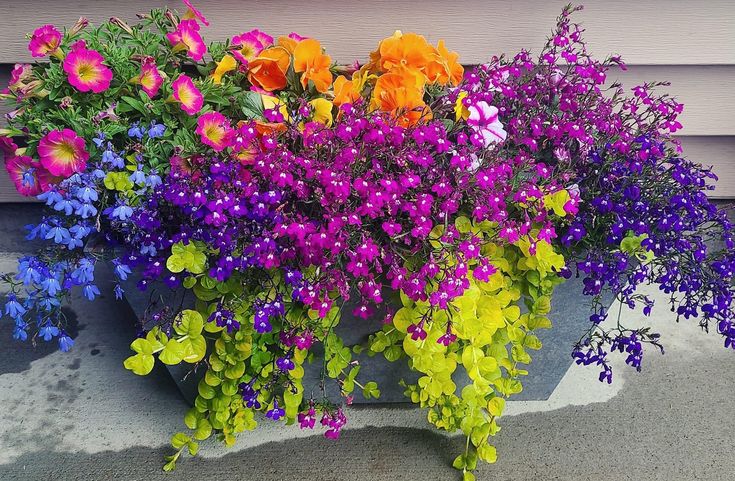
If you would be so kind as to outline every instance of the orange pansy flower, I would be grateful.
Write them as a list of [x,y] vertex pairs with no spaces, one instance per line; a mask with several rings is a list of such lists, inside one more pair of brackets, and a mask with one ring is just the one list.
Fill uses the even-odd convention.
[[298,73],[302,73],[301,80],[302,85],[305,89],[310,79],[314,83],[315,87],[318,91],[323,93],[327,91],[331,85],[333,76],[330,70],[331,60],[331,56],[323,54],[320,43],[314,39],[306,39],[299,42],[294,49],[294,71]]
[[421,120],[428,120],[432,113],[423,101],[425,78],[418,70],[402,67],[393,70],[379,77],[374,87],[370,106],[371,110],[379,110],[392,113],[400,125],[407,126],[414,125]]
[[283,48],[287,50],[291,54],[293,54],[295,49],[299,42],[295,39],[286,36],[282,36],[278,38],[278,45]]
[[360,96],[360,92],[356,90],[357,85],[351,80],[347,80],[346,76],[340,75],[334,80],[334,99],[333,101],[334,105],[339,106],[346,103],[354,103]]
[[432,60],[427,66],[425,72],[427,79],[430,83],[438,83],[443,85],[450,83],[457,86],[462,79],[464,72],[463,66],[458,61],[459,55],[455,52],[451,52],[446,48],[443,40],[440,40],[436,49],[433,49]]
[[394,35],[385,39],[380,42],[377,52],[371,54],[371,62],[373,62],[379,71],[387,72],[393,69],[401,66],[423,71],[432,58],[433,49],[423,36],[413,33],[404,34],[397,30]]
[[290,56],[287,50],[281,47],[273,47],[263,51],[254,59],[248,64],[248,78],[251,83],[260,87],[267,91],[272,91],[282,89],[287,85],[286,73],[290,64]]

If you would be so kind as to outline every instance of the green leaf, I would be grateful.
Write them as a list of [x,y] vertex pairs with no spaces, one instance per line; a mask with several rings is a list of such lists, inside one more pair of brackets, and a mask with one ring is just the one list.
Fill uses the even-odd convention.
[[193,435],[194,439],[201,441],[206,439],[210,437],[212,433],[212,426],[210,422],[206,419],[201,419],[198,424],[195,432]]
[[200,336],[204,326],[203,316],[197,311],[188,309],[181,312],[181,314],[178,319],[174,324],[174,329],[179,335],[192,337],[196,337]]
[[456,469],[461,470],[465,468],[465,459],[464,454],[459,454],[454,460],[452,464],[452,466]]
[[180,449],[186,445],[191,441],[190,437],[184,433],[178,432],[172,436],[171,441],[172,446],[176,449]]
[[497,460],[497,455],[496,448],[489,444],[484,444],[477,448],[477,454],[480,459],[486,462],[491,463],[495,463]]
[[195,456],[198,452],[199,448],[199,444],[193,441],[189,441],[191,442],[187,443],[187,447],[188,451],[191,456]]
[[505,399],[501,397],[493,397],[488,403],[487,407],[488,411],[491,415],[496,417],[501,416],[505,406]]
[[137,375],[147,375],[152,371],[154,364],[154,358],[152,355],[139,353],[126,359],[123,364],[125,368]]
[[185,355],[185,350],[184,346],[175,339],[170,339],[166,344],[164,348],[159,355],[159,360],[165,364],[169,365],[173,365],[178,364],[182,361]]
[[365,399],[368,400],[372,398],[379,398],[381,392],[380,391],[376,382],[370,381],[365,384],[362,392]]

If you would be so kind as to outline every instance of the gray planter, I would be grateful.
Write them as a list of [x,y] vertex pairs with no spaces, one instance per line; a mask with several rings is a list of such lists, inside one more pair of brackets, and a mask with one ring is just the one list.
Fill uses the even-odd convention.
[[[571,279],[556,288],[552,302],[552,310],[549,315],[554,325],[551,330],[541,330],[537,334],[543,343],[543,348],[533,353],[533,360],[529,368],[529,375],[523,379],[523,392],[514,396],[515,400],[544,400],[548,398],[572,363],[571,353],[572,347],[589,325],[589,307],[582,293],[582,282],[578,279]],[[403,389],[399,384],[400,380],[413,381],[417,379],[417,373],[410,370],[407,366],[405,358],[393,363],[386,361],[381,354],[372,357],[362,354],[357,357],[361,366],[359,379],[376,381],[381,391],[380,399],[365,400],[360,390],[355,389],[354,403],[393,403],[410,402],[403,394]],[[171,290],[161,283],[152,284],[144,293],[135,287],[135,280],[131,277],[125,285],[125,299],[140,320],[143,316],[152,298],[164,304],[180,304],[184,295],[184,306],[193,306],[193,297],[187,297],[183,289]],[[344,315],[335,331],[344,341],[346,346],[365,342],[370,334],[381,329],[380,319],[363,320]],[[203,366],[196,370],[190,364],[166,366],[186,400],[192,404],[197,394],[197,385],[205,370]],[[304,384],[306,395],[319,393],[321,362],[305,366]],[[339,400],[338,386],[327,379],[325,387],[331,400]],[[461,379],[457,377],[454,381],[461,385],[469,382],[467,378]]]

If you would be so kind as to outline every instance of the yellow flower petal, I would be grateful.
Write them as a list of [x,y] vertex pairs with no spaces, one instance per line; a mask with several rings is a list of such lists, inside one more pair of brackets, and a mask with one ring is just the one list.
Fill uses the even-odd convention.
[[224,74],[233,70],[237,67],[237,63],[234,57],[228,54],[226,54],[217,64],[215,71],[211,75],[212,80],[216,84],[221,84],[222,80],[222,77]]

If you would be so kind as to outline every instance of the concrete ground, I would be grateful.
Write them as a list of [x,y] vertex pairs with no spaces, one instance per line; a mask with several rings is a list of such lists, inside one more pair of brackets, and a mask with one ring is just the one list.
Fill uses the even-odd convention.
[[[167,442],[172,433],[183,429],[182,416],[186,406],[167,373],[160,369],[141,379],[122,368],[133,333],[130,308],[107,297],[91,303],[76,298],[68,310],[77,331],[74,351],[64,354],[45,344],[35,348],[12,340],[7,319],[0,322],[0,480],[198,480],[202,479],[281,480],[453,480],[459,478],[450,465],[454,455],[463,449],[463,438],[446,436],[428,428],[422,412],[406,406],[350,408],[350,421],[340,441],[325,440],[319,431],[309,432],[263,420],[257,432],[241,434],[237,446],[228,450],[215,441],[205,442],[199,457],[182,459],[174,473],[162,473],[162,456],[171,452]],[[735,385],[735,352],[723,349],[719,336],[703,334],[694,324],[676,324],[665,305],[665,296],[647,289],[659,301],[651,322],[662,335],[667,351],[663,356],[650,350],[640,374],[615,361],[615,382],[610,386],[599,383],[594,369],[571,366],[548,401],[511,401],[500,423],[503,429],[495,438],[499,457],[497,464],[480,466],[477,479],[552,480],[735,480],[735,458],[731,454],[735,420],[735,410],[730,402]],[[17,219],[37,216],[35,208],[14,206],[13,216],[0,215],[0,273],[14,269],[14,259],[26,248],[17,233]],[[624,315],[633,324],[639,315],[628,311]]]

